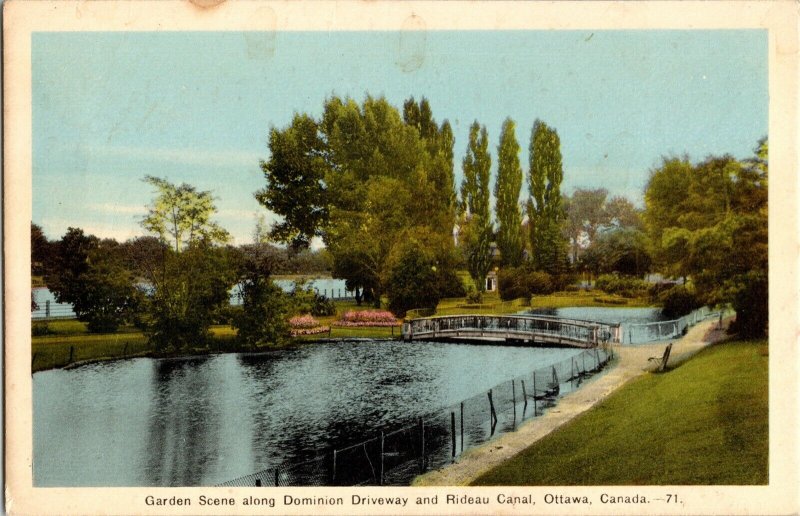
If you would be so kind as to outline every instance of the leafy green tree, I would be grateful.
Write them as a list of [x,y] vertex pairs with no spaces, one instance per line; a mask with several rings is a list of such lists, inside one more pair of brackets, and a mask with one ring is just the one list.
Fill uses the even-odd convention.
[[519,204],[519,198],[523,176],[519,158],[520,147],[515,137],[515,123],[508,117],[503,123],[498,150],[498,172],[495,188],[496,210],[498,226],[497,233],[497,244],[504,265],[517,266],[521,263],[524,244],[521,237],[520,228],[522,220]]
[[468,147],[462,165],[464,177],[461,187],[461,198],[463,214],[463,222],[460,231],[460,245],[467,262],[468,270],[476,286],[479,293],[485,291],[485,278],[492,265],[491,244],[493,234],[489,210],[489,189],[491,158],[488,149],[488,137],[486,129],[476,121],[470,127]]
[[194,186],[186,184],[174,185],[166,180],[148,175],[143,180],[154,187],[158,194],[150,206],[147,215],[141,222],[144,229],[156,234],[165,243],[173,243],[175,252],[179,253],[191,244],[204,240],[214,243],[225,243],[229,237],[227,232],[211,220],[211,216],[216,210],[211,192],[197,190]]
[[267,208],[283,216],[284,220],[274,225],[270,235],[273,239],[289,242],[296,248],[308,247],[310,240],[315,236],[321,236],[321,227],[327,221],[328,210],[325,186],[326,163],[324,157],[324,147],[318,131],[317,123],[308,115],[296,114],[289,127],[282,131],[274,128],[270,131],[269,144],[271,155],[269,161],[261,161],[261,168],[268,180],[268,186],[256,192],[256,199]]
[[564,216],[560,187],[563,177],[562,158],[560,148],[560,140],[557,132],[538,119],[533,125],[529,148],[529,185],[531,196],[527,204],[533,262],[536,267],[552,274],[564,273],[566,253],[566,241],[562,234],[561,227]]
[[641,276],[650,270],[652,262],[649,250],[649,242],[645,233],[633,228],[612,228],[600,233],[592,244],[581,257],[581,267],[596,274],[611,273],[618,273],[624,275]]
[[46,282],[59,303],[71,303],[78,320],[86,322],[90,332],[98,333],[113,332],[124,322],[133,316],[142,298],[135,286],[133,274],[125,265],[117,243],[112,240],[100,240],[94,236],[84,234],[83,230],[69,227],[67,232],[55,246],[53,261],[45,277]]
[[588,247],[594,240],[599,228],[609,223],[610,218],[606,208],[606,200],[609,192],[605,188],[593,189],[576,189],[572,196],[564,196],[564,204],[566,215],[565,223],[568,237],[570,241],[573,263],[577,263],[581,247]]
[[448,238],[426,232],[423,228],[412,228],[404,232],[402,242],[395,246],[389,259],[386,283],[389,309],[399,317],[404,316],[409,309],[435,308],[441,298],[463,296],[466,292],[455,272],[455,259]]
[[207,346],[210,335],[209,328],[218,312],[230,304],[229,293],[236,281],[236,269],[226,248],[214,247],[202,242],[190,246],[178,253],[171,249],[166,251],[161,266],[151,271],[152,275],[147,278],[148,287],[144,305],[145,309],[143,320],[151,341],[160,352],[179,351]]
[[[305,115],[297,115],[289,128],[272,130],[270,142],[271,158],[262,166],[268,185],[257,193],[258,201],[284,218],[283,222],[273,227],[272,235],[279,241],[307,243],[314,236],[321,237],[330,255],[332,274],[345,280],[348,288],[355,290],[359,303],[363,298],[378,305],[386,289],[388,258],[406,229],[421,227],[437,235],[451,237],[455,221],[455,201],[453,163],[453,135],[449,123],[437,124],[427,99],[416,102],[413,98],[404,102],[402,115],[383,98],[366,97],[360,104],[351,99],[333,96],[324,101],[322,117],[316,121]],[[293,137],[302,129],[303,138]]]
[[[157,195],[151,206],[149,215],[142,221],[143,228],[154,233],[165,245],[157,259],[137,254],[137,269],[145,274],[146,289],[145,312],[142,320],[152,341],[160,351],[177,351],[208,344],[210,326],[215,316],[230,303],[229,292],[237,280],[235,253],[216,244],[227,241],[228,233],[210,220],[216,210],[211,192],[201,192],[191,185],[184,184],[176,186],[164,180],[148,176],[144,180],[157,187]],[[166,244],[175,245],[166,249]]]
[[254,245],[243,249],[238,268],[238,278],[239,292],[242,302],[242,310],[234,316],[233,325],[241,342],[252,349],[263,344],[276,346],[284,343],[290,334],[287,320],[290,310],[290,303],[287,295],[272,281],[271,276],[280,259],[272,253],[270,247]]
[[696,293],[703,303],[732,303],[737,312],[736,330],[743,334],[758,335],[765,331],[768,318],[766,277],[768,268],[767,201],[768,168],[766,140],[762,140],[756,150],[756,157],[740,162],[729,156],[711,157],[695,165],[684,159],[665,159],[660,167],[652,172],[645,194],[646,203],[645,220],[659,267],[669,274],[691,278]]
[[45,271],[52,260],[53,250],[53,244],[46,237],[41,227],[31,222],[31,271],[32,275],[44,275]]

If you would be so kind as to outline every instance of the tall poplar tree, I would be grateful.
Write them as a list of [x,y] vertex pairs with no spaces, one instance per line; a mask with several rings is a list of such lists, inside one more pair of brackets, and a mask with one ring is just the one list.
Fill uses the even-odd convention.
[[529,150],[529,184],[531,195],[527,205],[532,253],[535,267],[553,274],[563,272],[566,246],[566,242],[561,231],[561,223],[564,217],[560,187],[563,177],[562,158],[560,148],[560,140],[556,131],[540,120],[536,120],[532,129]]
[[480,293],[485,290],[485,278],[491,267],[491,250],[492,228],[489,210],[489,183],[491,163],[491,157],[488,150],[488,136],[485,127],[474,121],[470,128],[468,147],[462,163],[464,178],[461,188],[461,198],[463,213],[463,220],[461,234],[461,242],[470,274]]
[[498,173],[494,192],[496,200],[496,213],[498,225],[497,236],[497,244],[501,253],[502,263],[506,265],[517,266],[521,263],[523,244],[520,230],[521,222],[521,215],[518,202],[522,183],[522,171],[519,159],[519,152],[520,148],[515,135],[515,123],[508,117],[503,123],[498,150]]

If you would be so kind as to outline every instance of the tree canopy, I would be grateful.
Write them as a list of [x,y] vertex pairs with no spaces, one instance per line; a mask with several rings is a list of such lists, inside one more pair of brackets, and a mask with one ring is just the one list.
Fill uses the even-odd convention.
[[230,238],[227,232],[211,220],[211,216],[216,210],[211,192],[197,190],[194,186],[186,184],[175,185],[164,179],[147,175],[143,180],[155,188],[157,195],[149,207],[147,216],[141,222],[144,229],[156,234],[165,243],[172,243],[176,252],[180,252],[188,246],[201,240],[206,240],[213,243],[224,243]]
[[519,203],[519,199],[523,176],[519,158],[520,147],[515,135],[515,123],[508,117],[503,124],[498,149],[498,171],[494,194],[496,201],[496,213],[498,225],[497,232],[497,245],[500,251],[503,265],[518,266],[523,259],[522,253],[524,246],[520,229],[522,221]]
[[392,247],[404,239],[407,232],[420,228],[436,235],[450,237],[455,223],[455,200],[453,162],[453,134],[448,122],[437,123],[426,98],[418,102],[411,98],[404,103],[402,114],[383,98],[366,97],[360,104],[352,99],[333,96],[324,101],[322,115],[318,121],[305,114],[297,114],[287,128],[270,130],[270,158],[261,163],[267,185],[256,193],[256,199],[284,219],[272,228],[273,239],[306,247],[313,237],[320,237],[330,252],[334,275],[346,280],[348,288],[357,290],[357,296],[378,302],[385,290]]
[[564,217],[560,187],[563,177],[563,171],[559,137],[556,130],[540,120],[536,120],[532,128],[529,149],[529,187],[531,196],[527,204],[533,262],[536,267],[552,274],[560,274],[564,268],[566,242],[562,234],[562,224]]
[[657,264],[669,274],[690,278],[701,300],[707,303],[732,303],[737,312],[737,325],[740,332],[754,334],[763,333],[767,322],[767,272],[768,268],[767,201],[768,168],[766,139],[758,143],[754,158],[740,162],[729,156],[712,156],[693,166],[687,158],[665,158],[659,168],[652,171],[646,190],[645,224],[652,243]]

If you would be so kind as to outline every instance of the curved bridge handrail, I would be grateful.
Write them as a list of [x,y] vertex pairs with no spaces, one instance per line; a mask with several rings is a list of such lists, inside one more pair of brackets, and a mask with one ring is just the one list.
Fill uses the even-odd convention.
[[555,318],[548,316],[542,317],[534,315],[503,315],[463,314],[412,319],[403,324],[403,335],[410,339],[433,336],[447,338],[481,338],[499,336],[509,339],[532,339],[536,337],[547,338],[551,343],[564,341],[583,346],[595,346],[602,342],[617,341],[619,337],[619,327],[596,322]]

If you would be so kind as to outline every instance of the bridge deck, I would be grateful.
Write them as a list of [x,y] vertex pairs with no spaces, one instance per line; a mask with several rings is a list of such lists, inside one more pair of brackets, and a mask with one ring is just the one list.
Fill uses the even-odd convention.
[[544,316],[510,315],[506,316],[468,315],[458,315],[413,319],[403,324],[403,340],[433,340],[482,341],[501,342],[505,341],[524,342],[586,348],[590,348],[609,341],[616,341],[619,336],[619,326],[593,322]]

